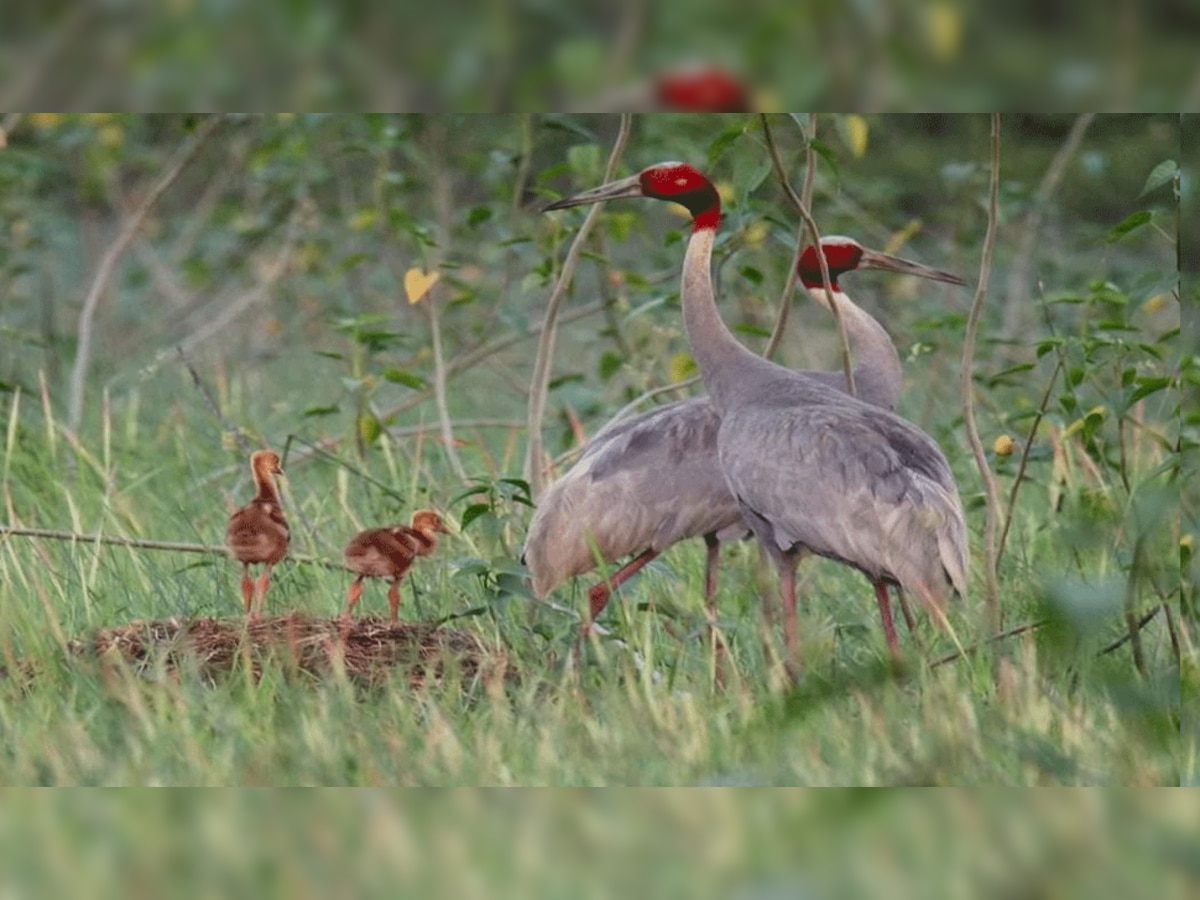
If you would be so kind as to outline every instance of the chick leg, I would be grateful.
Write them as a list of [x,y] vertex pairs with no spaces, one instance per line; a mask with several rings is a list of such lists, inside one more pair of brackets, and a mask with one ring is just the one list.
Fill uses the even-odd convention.
[[396,578],[391,581],[391,586],[388,593],[388,597],[390,613],[390,621],[397,621],[400,602],[400,578]]
[[363,588],[363,581],[365,576],[359,575],[349,587],[347,605],[344,614],[347,618],[352,616],[353,611],[361,596]]
[[252,609],[254,592],[254,583],[251,577],[249,564],[243,563],[243,575],[241,585],[245,614],[249,615]]

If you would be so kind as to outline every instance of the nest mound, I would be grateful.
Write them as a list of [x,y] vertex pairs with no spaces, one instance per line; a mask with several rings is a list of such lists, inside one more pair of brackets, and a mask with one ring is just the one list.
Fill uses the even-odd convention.
[[503,651],[488,647],[475,635],[429,622],[392,622],[375,616],[349,620],[292,614],[251,619],[179,618],[135,621],[123,626],[104,628],[69,644],[73,655],[106,663],[121,662],[140,675],[152,676],[157,672],[193,671],[211,682],[228,675],[240,666],[248,666],[257,679],[266,660],[280,660],[287,669],[322,678],[340,670],[357,683],[379,684],[394,672],[402,672],[414,689],[453,676],[465,690],[481,684],[489,688],[500,685],[512,674]]

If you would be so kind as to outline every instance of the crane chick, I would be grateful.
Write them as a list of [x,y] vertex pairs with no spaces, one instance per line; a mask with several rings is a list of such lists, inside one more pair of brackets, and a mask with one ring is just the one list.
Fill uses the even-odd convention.
[[427,556],[433,553],[437,545],[436,533],[451,534],[438,513],[424,508],[413,513],[410,525],[395,525],[364,530],[353,537],[344,549],[344,562],[347,568],[358,576],[349,588],[347,605],[344,615],[350,617],[362,593],[364,579],[368,577],[386,578],[392,582],[388,595],[391,622],[397,620],[400,601],[399,586],[404,576],[418,556]]
[[[272,568],[286,557],[290,540],[290,531],[282,506],[274,476],[283,474],[280,457],[274,451],[264,450],[253,453],[250,460],[252,473],[257,487],[257,493],[250,503],[234,511],[228,523],[226,541],[231,554],[243,565],[242,591],[245,611],[247,615],[256,615],[262,611]],[[256,585],[250,574],[250,566],[262,563],[265,567]]]

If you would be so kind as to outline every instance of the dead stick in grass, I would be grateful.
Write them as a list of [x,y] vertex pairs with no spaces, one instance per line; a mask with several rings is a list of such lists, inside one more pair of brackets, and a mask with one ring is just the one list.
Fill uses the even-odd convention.
[[[798,277],[798,269],[799,261],[804,249],[804,233],[808,223],[802,219],[796,233],[796,250],[785,281],[775,324],[763,353],[764,358],[769,359],[773,356],[782,341],[790,314],[793,294]],[[812,145],[817,133],[817,116],[812,112],[809,116],[809,132],[806,136],[806,167],[801,199],[805,208],[811,209],[815,178],[815,153]]]
[[218,114],[206,118],[174,155],[164,172],[127,219],[118,235],[105,252],[95,272],[83,302],[79,320],[76,357],[70,381],[68,424],[71,431],[77,431],[82,421],[83,404],[96,309],[116,269],[117,265],[154,205],[174,182],[224,117]]
[[[228,556],[229,549],[222,545],[210,545],[194,543],[132,538],[99,534],[85,534],[62,530],[0,525],[0,537],[12,536],[29,537],[84,543],[112,545],[141,549]],[[340,570],[345,568],[340,564],[306,555],[289,555],[288,560],[299,563],[315,565],[323,568]]]
[[[807,226],[813,245],[820,249],[820,235],[816,222],[804,201],[795,191],[788,178],[779,152],[773,137],[766,113],[760,116],[768,151],[780,184]],[[816,252],[822,276],[822,282],[828,304],[834,318],[838,334],[840,354],[848,392],[852,396],[857,396],[847,335],[838,305],[833,298],[832,283],[824,253]],[[797,254],[803,251],[803,240],[798,243]]]
[[[589,235],[605,205],[602,201],[591,206],[579,230],[572,241],[548,301],[535,358],[528,405],[528,440],[525,467],[525,475],[533,497],[537,498],[542,493],[544,456],[541,432],[549,386],[552,360],[556,337],[556,322],[560,305],[573,278],[575,270]],[[619,129],[606,166],[603,184],[612,180],[631,131],[632,117],[630,113],[622,113]]]
[[993,630],[999,630],[1002,625],[997,572],[997,526],[1002,513],[998,486],[987,460],[976,422],[973,375],[975,347],[990,275],[997,231],[1000,152],[1000,115],[991,114],[991,166],[987,224],[980,267],[980,274],[965,331],[960,370],[960,390],[968,439],[985,489],[986,499],[984,539],[985,543],[985,558],[986,600],[989,622]]

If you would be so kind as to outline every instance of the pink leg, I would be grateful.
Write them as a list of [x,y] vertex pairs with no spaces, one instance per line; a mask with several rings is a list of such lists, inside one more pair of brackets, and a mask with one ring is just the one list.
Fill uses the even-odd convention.
[[265,613],[265,596],[269,587],[272,564],[266,564],[263,572],[258,581],[257,602],[258,614]]
[[355,607],[361,597],[363,586],[363,581],[365,576],[359,575],[351,585],[348,592],[348,596],[347,605],[343,615],[348,618],[352,616]]
[[398,612],[401,598],[399,593],[400,579],[397,578],[392,580],[388,595],[390,614],[390,621],[398,621]]
[[916,620],[907,600],[906,593],[902,588],[897,590],[897,595],[902,613],[904,619],[910,635],[915,634],[916,626]]
[[798,641],[798,627],[795,576],[795,564],[793,560],[785,557],[782,561],[780,574],[784,619],[785,651],[787,655],[785,667],[793,681],[798,677],[801,660]]
[[717,587],[717,578],[720,556],[719,543],[714,534],[705,535],[706,549],[705,590],[706,609],[709,620],[709,632],[712,651],[715,657],[714,674],[715,685],[719,689],[723,689],[725,685],[725,642],[715,625],[717,614],[715,599]]
[[874,582],[874,587],[887,643],[892,656],[896,659],[900,657],[901,653],[893,619],[887,584],[882,581]]
[[249,564],[243,564],[243,574],[241,586],[244,604],[244,613],[249,615],[252,611],[254,592],[254,583],[250,575],[250,569]]
[[598,583],[589,590],[590,612],[589,624],[596,619],[606,606],[614,590],[635,574],[658,555],[658,551],[648,548],[617,571],[605,582]]

